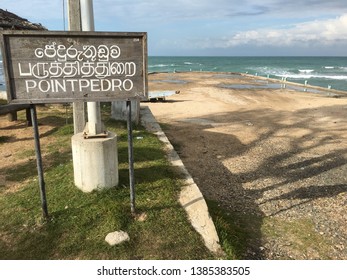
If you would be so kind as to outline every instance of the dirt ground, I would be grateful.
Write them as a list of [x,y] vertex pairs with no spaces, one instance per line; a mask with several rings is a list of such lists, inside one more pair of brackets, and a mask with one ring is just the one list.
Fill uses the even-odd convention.
[[[347,192],[347,95],[337,95],[325,92],[315,93],[300,91],[269,84],[264,80],[236,75],[198,72],[199,73],[159,73],[150,75],[149,90],[180,90],[180,94],[168,97],[165,102],[145,103],[150,109],[176,148],[182,160],[206,198],[219,202],[227,212],[259,217],[253,229],[259,239],[244,258],[287,259],[347,259],[347,232],[346,228]],[[312,222],[315,235],[324,239],[325,244],[330,244],[328,249],[320,250],[318,244],[310,248],[300,245],[301,239],[292,234],[274,229],[272,234],[264,234],[263,225],[272,219],[293,225],[306,221]],[[311,232],[305,238],[310,239]]]
[[[10,180],[8,174],[9,170],[15,173],[19,166],[28,162],[32,162],[32,167],[36,170],[36,161],[33,128],[27,126],[25,114],[25,110],[18,112],[19,117],[17,121],[9,121],[6,115],[0,115],[0,140],[0,192],[6,193],[9,192],[15,192],[24,182],[12,181]],[[39,122],[40,141],[42,145],[49,143],[49,137],[44,137],[51,134],[56,128],[55,124],[50,122],[48,119],[41,119]]]

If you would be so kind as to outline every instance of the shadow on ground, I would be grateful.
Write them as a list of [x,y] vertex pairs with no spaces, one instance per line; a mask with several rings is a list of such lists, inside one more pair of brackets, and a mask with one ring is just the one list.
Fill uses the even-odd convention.
[[[324,207],[316,204],[322,200],[336,197],[347,192],[346,174],[347,170],[346,158],[347,154],[347,127],[345,123],[347,112],[337,105],[291,112],[267,109],[259,110],[243,110],[217,115],[204,115],[197,118],[179,119],[169,125],[165,125],[165,132],[180,155],[185,165],[207,199],[215,202],[231,215],[235,227],[239,226],[243,233],[235,233],[235,241],[242,239],[243,245],[238,257],[248,259],[256,259],[269,258],[264,248],[266,241],[262,233],[263,220],[265,217],[296,218],[315,214],[324,215]],[[345,232],[341,232],[342,238],[346,238]],[[278,258],[290,258],[281,254]],[[329,229],[334,232],[334,228]]]

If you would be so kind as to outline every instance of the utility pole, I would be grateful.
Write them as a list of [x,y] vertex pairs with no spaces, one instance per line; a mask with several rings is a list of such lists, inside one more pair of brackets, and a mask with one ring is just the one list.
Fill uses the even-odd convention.
[[[105,132],[101,121],[100,102],[87,102],[88,122],[85,131],[86,135],[94,137]],[[81,10],[81,17],[82,31],[95,31],[94,20],[93,8],[93,4],[92,0],[80,0]]]
[[[76,186],[83,191],[86,192],[108,188],[118,185],[118,163],[117,136],[111,132],[105,132],[101,121],[100,102],[87,102],[88,116],[88,122],[83,132],[80,131],[71,138],[72,148],[74,172],[74,181]],[[92,0],[70,0],[71,8],[75,8],[72,13],[70,9],[70,15],[80,19],[80,30],[94,32],[94,21]],[[77,15],[77,10],[79,11]]]
[[[68,18],[69,28],[68,26],[69,31],[82,31],[81,20],[81,16],[80,1],[78,0],[68,0]],[[79,133],[84,131],[85,126],[85,105],[83,101],[76,101],[74,102],[73,103],[73,114],[74,130],[74,134],[75,134]]]

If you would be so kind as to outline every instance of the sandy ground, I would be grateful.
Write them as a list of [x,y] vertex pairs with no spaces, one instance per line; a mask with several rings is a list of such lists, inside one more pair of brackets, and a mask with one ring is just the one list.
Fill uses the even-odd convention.
[[[149,106],[153,114],[160,123],[205,197],[219,202],[227,211],[260,217],[260,222],[253,226],[258,239],[250,248],[245,258],[288,259],[347,259],[347,232],[346,228],[347,192],[347,95],[333,96],[327,92],[319,94],[293,90],[289,88],[283,89],[270,86],[263,80],[236,75],[198,72],[200,73],[163,73],[150,75],[149,90],[180,90],[180,94],[169,97],[165,102],[144,103]],[[313,222],[315,232],[327,240],[332,246],[323,253],[318,250],[310,248],[298,249],[295,238],[286,236],[279,233],[272,235],[277,237],[263,237],[261,230],[264,217],[273,217],[287,221],[298,221],[308,219]]]

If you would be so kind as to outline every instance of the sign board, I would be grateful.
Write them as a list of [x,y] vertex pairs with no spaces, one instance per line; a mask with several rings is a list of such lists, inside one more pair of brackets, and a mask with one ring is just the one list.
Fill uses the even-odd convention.
[[62,103],[78,101],[101,101],[124,100],[136,98],[147,99],[147,34],[138,32],[128,33],[84,32],[57,32],[9,31],[1,33],[1,42],[8,97],[9,103]]

